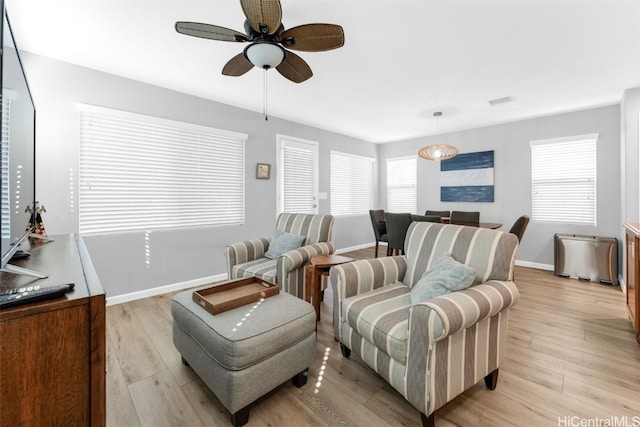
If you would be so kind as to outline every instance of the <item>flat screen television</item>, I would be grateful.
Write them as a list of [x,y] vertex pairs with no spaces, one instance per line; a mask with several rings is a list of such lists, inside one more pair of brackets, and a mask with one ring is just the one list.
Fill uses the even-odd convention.
[[0,80],[2,88],[0,107],[2,123],[1,134],[1,162],[0,215],[0,231],[1,235],[0,252],[1,259],[0,268],[4,271],[21,274],[27,274],[37,277],[46,277],[46,275],[9,264],[11,259],[19,249],[22,242],[34,231],[30,220],[36,206],[35,187],[35,107],[5,7],[4,1],[0,0],[2,11],[2,31],[0,35],[2,46],[0,57]]

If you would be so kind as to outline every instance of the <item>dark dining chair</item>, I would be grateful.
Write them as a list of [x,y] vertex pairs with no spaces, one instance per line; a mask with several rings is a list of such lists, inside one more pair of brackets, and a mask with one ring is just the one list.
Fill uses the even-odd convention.
[[388,236],[386,228],[385,218],[385,214],[384,210],[380,209],[376,210],[371,210],[369,211],[373,229],[376,242],[375,249],[375,257],[378,258],[378,252],[379,242],[388,242]]
[[518,239],[520,243],[530,220],[530,217],[527,215],[522,215],[515,221],[509,232],[516,235]]
[[385,219],[388,237],[388,246],[387,255],[404,255],[404,243],[407,231],[412,221],[410,213],[385,213]]
[[434,222],[439,223],[441,222],[441,218],[440,216],[432,215],[413,215],[412,213],[411,218],[412,222],[420,221],[421,222]]
[[446,211],[426,210],[425,215],[426,216],[437,216],[441,218],[449,218],[451,214],[451,212],[447,210],[448,211]]
[[452,211],[450,217],[450,223],[460,225],[466,225],[478,227],[479,226],[480,212],[478,211]]

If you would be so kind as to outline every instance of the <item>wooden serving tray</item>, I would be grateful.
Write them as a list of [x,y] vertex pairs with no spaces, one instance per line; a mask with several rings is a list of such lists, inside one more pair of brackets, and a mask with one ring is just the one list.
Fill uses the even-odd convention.
[[270,283],[259,278],[246,278],[232,281],[197,290],[193,292],[193,301],[197,303],[214,315],[275,295],[279,294],[279,289],[277,285]]

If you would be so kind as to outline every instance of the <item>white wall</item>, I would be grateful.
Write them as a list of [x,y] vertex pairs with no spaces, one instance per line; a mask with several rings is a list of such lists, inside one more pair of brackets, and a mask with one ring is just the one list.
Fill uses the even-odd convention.
[[[621,239],[623,235],[620,219],[620,178],[618,172],[620,165],[620,105],[610,106],[563,114],[399,142],[386,144],[380,147],[381,181],[386,181],[386,158],[415,154],[420,147],[432,144],[445,143],[456,146],[462,153],[489,150],[494,150],[495,160],[495,201],[491,203],[464,203],[440,202],[439,163],[418,159],[418,211],[423,213],[426,209],[445,210],[477,210],[481,212],[481,221],[503,223],[506,231],[521,214],[531,214],[530,175],[531,163],[529,141],[594,133],[599,133],[597,148],[597,227],[552,224],[530,223],[516,258],[520,264],[552,268],[554,260],[553,234],[560,233],[613,237]],[[386,194],[381,190],[380,199],[383,207],[386,201]]]
[[[276,133],[319,141],[319,191],[330,193],[329,152],[334,149],[377,158],[378,145],[269,116],[268,121],[260,114],[224,105],[207,100],[24,52],[23,59],[37,110],[37,197],[47,208],[44,219],[49,235],[78,233],[78,163],[79,141],[77,103],[85,103],[250,134],[246,146],[246,203],[245,224],[241,226],[132,233],[109,236],[86,237],[85,241],[108,297],[143,291],[147,289],[226,274],[223,252],[224,245],[240,240],[272,235],[276,215]],[[338,248],[354,247],[374,241],[368,216],[336,218],[332,238]],[[255,180],[255,166],[257,162],[272,163],[272,180]],[[320,213],[330,213],[329,200],[320,200]]]

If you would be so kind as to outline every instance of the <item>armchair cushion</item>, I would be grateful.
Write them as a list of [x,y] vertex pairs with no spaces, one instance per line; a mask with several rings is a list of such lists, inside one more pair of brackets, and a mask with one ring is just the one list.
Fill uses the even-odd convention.
[[411,302],[410,297],[410,289],[400,282],[397,282],[365,293],[356,295],[344,300],[341,308],[343,317],[351,328],[368,341],[392,358],[402,363],[406,363],[408,328]]
[[421,278],[411,290],[411,301],[412,305],[454,291],[462,290],[467,288],[473,283],[476,273],[472,267],[459,263],[447,253],[442,253],[432,264],[430,268],[423,274]]
[[301,236],[276,229],[274,233],[274,236],[271,240],[267,252],[265,253],[265,257],[275,260],[284,253],[297,248],[301,247],[305,239],[305,236]]
[[262,257],[258,259],[241,264],[236,265],[232,267],[232,272],[233,278],[240,278],[257,277],[271,283],[276,283],[277,265],[277,261]]

